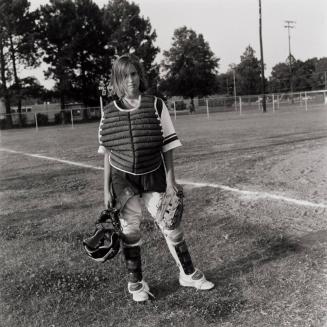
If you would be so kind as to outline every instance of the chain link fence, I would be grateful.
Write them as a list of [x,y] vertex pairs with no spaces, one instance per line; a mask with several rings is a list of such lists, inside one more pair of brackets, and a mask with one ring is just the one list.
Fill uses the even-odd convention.
[[6,121],[10,115],[13,128],[26,127],[33,127],[37,128],[41,126],[58,125],[71,125],[73,128],[75,123],[80,123],[96,121],[99,121],[101,117],[101,111],[100,107],[82,107],[66,108],[62,111],[59,106],[57,109],[35,108],[33,105],[28,107],[22,107],[22,111],[19,113],[16,109],[12,109],[12,113],[9,115],[7,114],[0,114],[0,128],[3,129],[7,127]]
[[[20,113],[17,112],[17,108],[13,108],[10,115],[4,114],[4,107],[0,113],[0,128],[3,129],[7,127],[6,121],[9,117],[12,122],[11,126],[15,128],[24,127],[33,127],[37,128],[41,126],[56,125],[69,125],[73,128],[76,123],[99,121],[101,117],[101,107],[90,107],[86,108],[81,104],[72,104],[61,110],[59,104],[43,104],[45,105],[23,106]],[[192,106],[190,98],[181,100],[167,99],[167,106],[172,116],[176,119],[178,116],[188,114],[205,114],[209,118],[211,114],[225,112],[233,112],[240,115],[248,113],[263,112],[262,95],[253,95],[249,96],[220,96],[205,98],[195,98]],[[291,93],[266,94],[266,108],[267,112],[272,112],[295,111],[299,110],[306,111],[317,109],[327,109],[327,90],[321,90],[319,91],[314,91]]]
[[[168,105],[169,109],[175,117],[185,114],[206,114],[209,118],[210,114],[222,112],[234,112],[238,114],[242,114],[259,112],[263,112],[262,95],[253,95],[249,96],[222,96],[194,99],[194,109],[192,108],[190,99],[182,100],[168,100]],[[280,112],[294,110],[303,110],[307,111],[315,109],[327,109],[327,90],[322,90],[318,91],[313,91],[290,93],[266,94],[266,112]]]

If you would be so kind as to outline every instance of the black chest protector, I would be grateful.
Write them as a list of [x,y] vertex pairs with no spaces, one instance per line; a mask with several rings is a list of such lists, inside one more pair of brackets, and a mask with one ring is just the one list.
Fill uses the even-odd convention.
[[114,167],[122,171],[136,175],[140,175],[152,172],[159,168],[162,162],[161,151],[163,143],[163,135],[159,117],[155,107],[155,97],[142,95],[140,106],[136,109],[123,111],[117,108],[114,102],[105,107],[100,126],[100,143],[110,150],[110,164]]

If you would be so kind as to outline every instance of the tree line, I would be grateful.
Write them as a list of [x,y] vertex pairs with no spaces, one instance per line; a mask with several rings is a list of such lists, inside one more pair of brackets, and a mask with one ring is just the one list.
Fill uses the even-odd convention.
[[[299,60],[291,56],[291,59],[287,58],[285,62],[279,63],[272,67],[271,75],[269,79],[265,79],[265,88],[268,93],[284,93],[292,91],[297,92],[308,91],[322,89],[327,89],[327,57],[319,58],[311,58],[304,61]],[[254,49],[249,45],[241,56],[239,64],[230,65],[227,72],[217,76],[220,93],[232,95],[233,91],[234,76],[238,95],[252,95],[261,93],[260,77],[261,79],[260,62],[256,56]],[[288,61],[291,60],[291,65]]]
[[[155,44],[157,36],[156,31],[152,28],[150,20],[141,16],[139,6],[127,0],[110,0],[101,8],[91,0],[52,0],[32,12],[28,0],[0,0],[0,97],[5,99],[6,113],[10,114],[10,106],[17,106],[20,114],[23,99],[34,98],[44,101],[59,99],[63,110],[67,102],[76,100],[83,102],[85,106],[98,105],[99,86],[101,82],[109,85],[111,65],[116,56],[129,52],[133,53],[142,59],[149,81],[150,92],[170,96],[177,95],[190,98],[206,96],[210,94],[233,94],[233,83],[236,82],[238,95],[253,94],[260,94],[260,67],[253,48],[249,45],[241,56],[240,63],[231,65],[227,73],[218,74],[219,59],[212,51],[204,36],[184,26],[176,29],[172,38],[172,45],[170,49],[163,52],[163,60],[159,65],[155,59],[160,50]],[[270,79],[265,81],[269,92],[288,92],[292,81],[294,91],[299,90],[303,91],[325,87],[325,76],[323,72],[327,71],[327,58],[313,58],[303,62],[292,57],[292,72],[288,62],[278,64],[273,67]],[[54,80],[56,84],[52,90],[47,90],[33,77],[19,77],[19,67],[31,68],[39,66],[43,62],[47,64],[45,76]],[[7,124],[11,124],[9,114]]]
[[[87,106],[98,105],[98,87],[101,80],[108,84],[112,62],[117,55],[129,52],[133,52],[142,59],[145,68],[150,81],[150,85],[157,84],[158,65],[153,62],[160,49],[153,44],[157,36],[148,18],[141,17],[139,6],[126,0],[111,0],[101,9],[91,0],[50,0],[49,4],[41,5],[36,11],[31,11],[28,0],[2,0],[0,6],[0,58],[1,84],[0,95],[5,99],[6,111],[10,115],[10,105],[17,105],[20,113],[22,99],[29,97],[41,98],[43,100],[54,98],[60,99],[62,110],[67,102],[75,99],[81,101]],[[35,78],[19,78],[17,71],[17,65],[28,67],[37,67],[42,61],[48,65],[44,75],[55,81],[54,89],[50,91],[45,90]]]

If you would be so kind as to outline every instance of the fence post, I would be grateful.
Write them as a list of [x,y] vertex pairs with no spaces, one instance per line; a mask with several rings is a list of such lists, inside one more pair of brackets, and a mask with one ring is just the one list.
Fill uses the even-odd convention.
[[272,96],[272,100],[273,110],[273,114],[275,111],[275,97],[273,93]]
[[37,113],[35,112],[34,111],[35,123],[36,130],[38,130],[38,124],[37,117]]
[[239,102],[240,112],[240,116],[242,113],[242,99],[240,95],[239,98]]
[[260,111],[261,106],[260,97],[259,95],[258,97],[258,110]]
[[175,122],[177,117],[176,112],[176,101],[174,101],[174,116]]
[[305,90],[305,105],[306,113],[308,111],[307,100],[308,100],[307,96],[307,92]]
[[267,95],[263,94],[261,100],[260,101],[261,111],[264,112],[263,103],[263,97],[267,97],[265,96]]
[[206,104],[207,116],[208,120],[210,117],[209,112],[209,108],[208,99],[206,99]]
[[72,128],[74,128],[73,115],[73,110],[72,109],[70,110],[71,114],[71,118]]

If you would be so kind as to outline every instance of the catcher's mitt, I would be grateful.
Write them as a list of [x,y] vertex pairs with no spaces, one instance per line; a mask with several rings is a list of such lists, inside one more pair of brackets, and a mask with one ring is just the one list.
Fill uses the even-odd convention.
[[177,228],[180,224],[182,218],[183,210],[183,191],[181,186],[178,186],[178,190],[173,193],[164,193],[161,199],[155,220],[160,227],[165,229],[172,230]]

